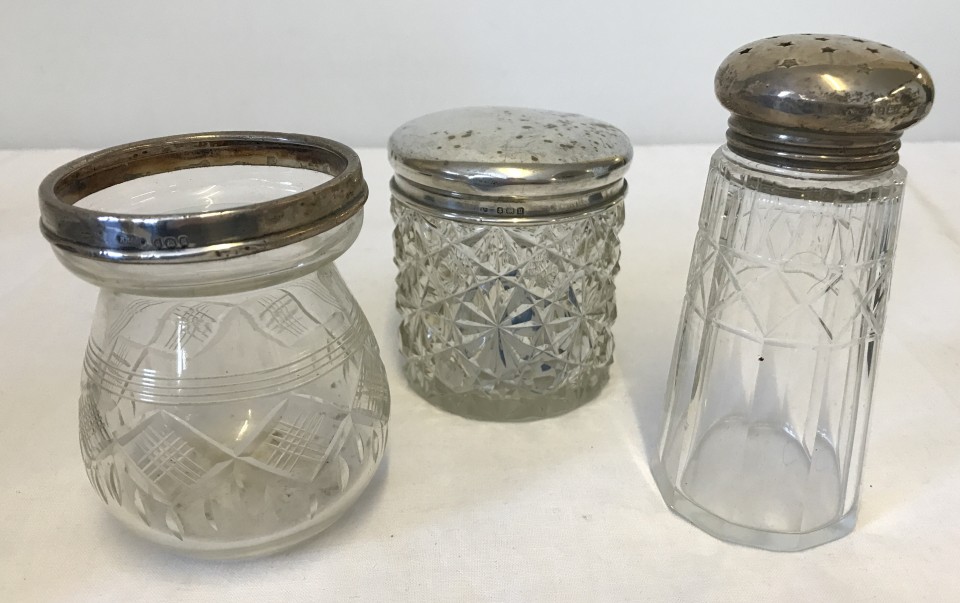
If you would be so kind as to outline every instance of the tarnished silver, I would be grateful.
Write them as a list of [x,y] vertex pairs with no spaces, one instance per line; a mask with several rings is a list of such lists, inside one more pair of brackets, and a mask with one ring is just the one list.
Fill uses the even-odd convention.
[[422,116],[399,127],[390,138],[388,148],[390,161],[396,173],[391,183],[392,192],[398,200],[437,212],[448,218],[484,222],[535,223],[601,209],[623,198],[627,188],[624,177],[633,155],[629,138],[622,131],[607,123],[580,115],[553,111],[506,107],[469,107],[448,110]]
[[842,35],[799,34],[772,37],[745,45],[730,54],[719,67],[715,80],[715,91],[720,102],[732,113],[727,134],[728,146],[739,155],[779,167],[838,173],[857,173],[883,170],[897,164],[901,132],[927,115],[933,103],[934,87],[929,73],[920,63],[905,53],[880,43]]
[[[110,148],[77,159],[48,174],[39,187],[42,233],[54,246],[73,254],[107,261],[137,263],[183,263],[225,259],[269,250],[309,238],[343,223],[361,209],[368,195],[358,155],[349,147],[328,139],[306,135],[266,132],[215,132],[156,138]],[[140,177],[183,169],[228,165],[270,165],[308,169],[332,175],[332,180],[299,193],[256,204],[210,212],[160,215],[111,214],[75,206],[80,199],[105,188]]]

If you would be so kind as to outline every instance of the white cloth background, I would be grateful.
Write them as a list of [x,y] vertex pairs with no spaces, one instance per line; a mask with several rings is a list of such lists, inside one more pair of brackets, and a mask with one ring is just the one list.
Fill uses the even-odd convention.
[[911,172],[873,414],[858,528],[843,540],[797,554],[777,554],[726,544],[707,536],[667,511],[649,474],[648,458],[654,442],[710,149],[706,146],[638,147],[632,172],[618,290],[617,353],[611,381],[597,400],[561,418],[524,424],[475,423],[437,410],[411,393],[399,372],[387,184],[390,172],[383,149],[360,152],[371,193],[363,233],[337,263],[369,318],[381,344],[392,387],[393,405],[387,456],[367,492],[353,510],[326,533],[289,552],[255,561],[211,562],[178,557],[130,535],[108,515],[86,480],[77,444],[77,381],[97,290],[63,270],[39,234],[36,186],[48,171],[81,153],[73,150],[0,153],[0,601],[622,601],[960,601],[960,392],[960,202],[960,143],[908,144],[901,159]]

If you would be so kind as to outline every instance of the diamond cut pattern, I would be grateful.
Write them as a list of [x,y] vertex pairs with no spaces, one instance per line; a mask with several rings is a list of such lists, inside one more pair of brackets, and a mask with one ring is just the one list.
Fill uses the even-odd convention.
[[397,305],[401,315],[400,337],[408,376],[425,392],[486,394],[496,398],[517,391],[545,393],[577,381],[582,372],[611,364],[613,345],[610,329],[616,315],[614,277],[618,270],[619,246],[618,233],[623,224],[623,203],[580,219],[539,226],[484,226],[428,217],[394,200],[391,208],[395,222],[395,260],[399,270],[397,278]]
[[174,496],[182,490],[193,486],[219,463],[230,459],[229,453],[205,436],[196,432],[167,411],[158,411],[139,423],[137,427],[122,438],[120,444],[127,456],[151,485],[160,491]]
[[[891,204],[872,204],[862,217],[856,211],[837,210],[836,215],[809,213],[780,204],[739,203],[736,230],[728,241],[714,239],[710,229],[701,229],[697,236],[687,287],[687,302],[692,310],[716,322],[720,326],[756,339],[796,345],[820,343],[824,335],[832,344],[849,346],[878,333],[891,272],[889,258],[891,249],[864,250],[862,245],[874,245],[891,237],[885,230],[896,227],[896,220],[890,220]],[[712,212],[718,215],[726,198],[717,195]]]
[[266,450],[263,459],[266,464],[273,466],[284,472],[291,472],[301,463],[316,466],[323,462],[323,452],[317,440],[320,429],[324,421],[324,415],[303,415],[289,422],[281,420],[273,427],[264,446]]

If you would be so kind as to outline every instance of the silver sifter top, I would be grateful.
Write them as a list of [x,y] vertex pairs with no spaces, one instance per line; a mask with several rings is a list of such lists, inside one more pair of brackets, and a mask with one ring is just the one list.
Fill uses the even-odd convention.
[[856,173],[887,169],[897,163],[901,132],[929,114],[934,96],[933,83],[927,70],[907,54],[883,44],[843,35],[800,34],[776,36],[747,44],[730,54],[719,67],[714,81],[717,98],[732,114],[727,135],[729,148],[742,156],[781,167],[840,173]]
[[503,107],[470,107],[447,110],[422,116],[399,127],[390,138],[388,148],[390,161],[396,173],[391,183],[394,197],[456,219],[497,222],[542,221],[601,208],[623,198],[627,188],[624,177],[632,157],[632,147],[627,135],[610,124],[576,114],[534,109]]

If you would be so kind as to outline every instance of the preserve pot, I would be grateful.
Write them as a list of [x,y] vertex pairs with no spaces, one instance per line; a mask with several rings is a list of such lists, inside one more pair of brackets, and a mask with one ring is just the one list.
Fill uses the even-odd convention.
[[467,107],[425,115],[403,125],[390,136],[389,156],[396,173],[391,182],[397,276],[397,306],[401,315],[400,340],[408,382],[422,396],[443,409],[468,417],[495,420],[530,420],[564,413],[594,398],[607,381],[614,348],[612,328],[616,316],[615,277],[619,269],[620,245],[618,234],[624,223],[625,175],[632,157],[631,143],[624,133],[607,123],[581,115],[544,110],[506,107]]

